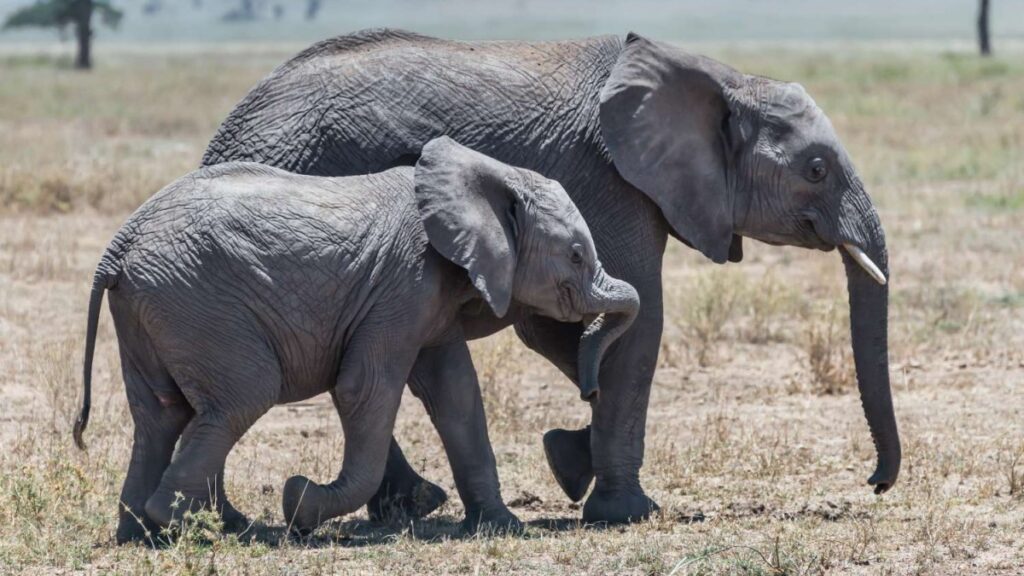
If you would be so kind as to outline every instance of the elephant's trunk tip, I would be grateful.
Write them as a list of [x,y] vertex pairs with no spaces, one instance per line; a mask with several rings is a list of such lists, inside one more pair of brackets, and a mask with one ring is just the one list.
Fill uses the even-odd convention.
[[[594,377],[581,378],[580,383],[580,399],[593,404],[598,401],[600,391],[598,380],[595,373]],[[586,342],[593,339],[602,329],[605,324],[606,318],[605,314],[598,314],[591,317],[586,318],[586,327],[581,338],[581,342]]]
[[874,486],[874,492],[876,495],[880,495],[891,489],[895,483],[895,474],[888,473],[882,470],[877,470],[868,481],[869,486]]
[[600,385],[598,376],[602,359],[607,348],[628,329],[638,314],[639,306],[639,299],[634,289],[626,283],[617,281],[620,293],[611,299],[605,298],[601,305],[606,309],[588,324],[580,340],[578,361],[579,369],[579,376],[578,380],[581,399],[594,405],[598,402]]

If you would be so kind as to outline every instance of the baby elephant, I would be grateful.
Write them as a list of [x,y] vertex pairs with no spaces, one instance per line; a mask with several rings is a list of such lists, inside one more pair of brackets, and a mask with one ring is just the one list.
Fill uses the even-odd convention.
[[346,438],[339,478],[324,486],[295,475],[283,488],[284,521],[303,534],[323,521],[354,511],[371,499],[382,479],[391,435],[405,382],[422,398],[443,441],[467,515],[467,528],[516,528],[520,523],[503,504],[476,377],[451,377],[436,389],[417,389],[416,370],[451,366],[456,374],[474,374],[465,341],[485,306],[502,318],[515,300],[517,309],[567,322],[589,322],[580,350],[580,386],[585,399],[597,395],[596,371],[606,347],[628,327],[640,307],[635,289],[603,272],[586,224],[560,184],[527,170],[510,167],[442,137],[425,145],[416,167],[400,166],[377,174],[338,178],[300,176],[252,163],[222,164],[201,169],[168,186],[143,205],[120,229],[98,265],[89,306],[84,375],[84,403],[73,433],[80,448],[90,406],[90,374],[99,311],[104,291],[109,291],[128,400],[135,427],[132,455],[122,493],[117,540],[121,543],[178,520],[183,512],[212,506],[221,513],[228,529],[244,529],[249,523],[225,498],[223,474],[226,456],[245,431],[272,406],[331,392]]

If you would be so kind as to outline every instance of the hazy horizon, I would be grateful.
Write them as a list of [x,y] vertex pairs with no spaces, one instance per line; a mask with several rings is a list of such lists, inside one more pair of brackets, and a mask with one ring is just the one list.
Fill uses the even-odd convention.
[[[917,40],[940,41],[968,41],[974,39],[977,2],[973,0],[864,0],[854,3],[825,3],[806,0],[723,0],[716,2],[685,0],[671,2],[656,0],[579,2],[566,0],[516,0],[509,2],[485,3],[462,0],[326,0],[316,21],[304,20],[304,1],[255,1],[261,8],[259,20],[227,23],[221,17],[240,3],[234,0],[202,0],[198,9],[191,0],[164,1],[160,13],[148,15],[143,12],[144,0],[115,1],[126,13],[119,30],[98,29],[97,37],[100,44],[154,42],[311,41],[359,29],[382,26],[406,28],[429,34],[468,39],[545,39],[575,37],[632,30],[663,39],[702,42],[714,41]],[[1000,40],[1024,40],[1024,0],[994,0],[992,4],[992,32],[997,48]],[[52,43],[57,37],[53,30],[7,30],[0,33],[0,43]],[[0,0],[0,17],[31,0]],[[276,21],[273,6],[281,6],[282,18]]]

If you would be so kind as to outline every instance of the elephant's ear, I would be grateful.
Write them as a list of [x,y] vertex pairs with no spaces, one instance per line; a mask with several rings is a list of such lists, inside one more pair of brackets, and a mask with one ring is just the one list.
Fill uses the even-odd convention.
[[416,199],[430,244],[444,257],[467,271],[471,281],[498,317],[505,316],[510,304],[516,265],[516,191],[509,183],[513,168],[463,146],[448,137],[441,137],[426,143],[416,165],[414,177]]
[[725,97],[724,77],[739,75],[720,63],[630,34],[600,94],[600,119],[603,138],[619,173],[656,203],[675,233],[715,262],[722,263],[741,254],[740,244],[733,245],[733,194],[729,185],[730,153],[736,143],[728,141],[732,132],[729,104]]

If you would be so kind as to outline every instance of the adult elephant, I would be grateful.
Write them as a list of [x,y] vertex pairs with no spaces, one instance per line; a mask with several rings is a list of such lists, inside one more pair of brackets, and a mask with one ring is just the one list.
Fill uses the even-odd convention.
[[[853,351],[862,403],[877,452],[877,468],[868,481],[880,494],[896,482],[901,455],[889,384],[887,338],[887,251],[880,219],[828,119],[799,85],[742,74],[716,61],[634,35],[556,42],[455,42],[394,30],[369,30],[318,43],[281,66],[252,89],[221,126],[205,154],[204,164],[247,159],[306,174],[343,175],[371,172],[414,162],[423,144],[442,134],[509,164],[530,168],[562,183],[586,219],[608,271],[638,289],[642,308],[631,329],[609,349],[600,368],[601,396],[592,406],[592,425],[580,431],[551,431],[545,438],[545,449],[555,477],[571,499],[582,498],[594,477],[597,482],[582,511],[585,522],[623,522],[645,518],[656,507],[640,486],[647,404],[663,326],[661,267],[667,237],[674,236],[717,263],[742,260],[742,238],[826,250],[842,245],[850,298]],[[578,383],[576,357],[583,325],[557,323],[520,310],[507,315],[521,339]],[[444,501],[443,491],[420,478],[405,461],[396,442],[392,440],[387,475],[370,507],[373,516],[388,498],[418,516]],[[478,336],[495,331],[509,322],[480,316]],[[416,378],[442,377],[442,369],[418,365]]]

